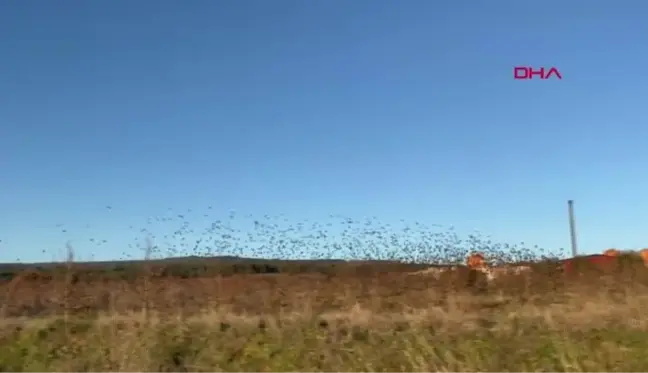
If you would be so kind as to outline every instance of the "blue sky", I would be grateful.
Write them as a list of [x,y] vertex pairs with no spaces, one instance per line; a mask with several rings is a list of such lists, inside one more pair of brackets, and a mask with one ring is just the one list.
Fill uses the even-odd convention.
[[[46,261],[64,258],[63,249],[68,241],[82,260],[142,256],[138,247],[149,234],[160,247],[190,248],[197,239],[212,240],[209,227],[235,210],[235,227],[248,233],[251,222],[277,216],[287,225],[333,222],[333,234],[342,229],[330,213],[359,221],[375,216],[380,225],[417,222],[442,232],[452,226],[461,237],[477,230],[497,242],[536,245],[551,249],[569,246],[566,200],[575,199],[580,245],[583,252],[597,252],[607,247],[630,248],[648,247],[648,195],[645,191],[648,172],[648,29],[646,1],[553,1],[377,0],[105,1],[69,1],[5,0],[0,5],[0,261]],[[557,67],[564,79],[514,81],[513,66]],[[385,228],[402,235],[396,225]]]

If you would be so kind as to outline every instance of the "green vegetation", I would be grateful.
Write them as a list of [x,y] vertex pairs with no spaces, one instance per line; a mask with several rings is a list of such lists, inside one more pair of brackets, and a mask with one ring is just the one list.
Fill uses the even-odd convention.
[[601,295],[585,298],[575,295],[563,304],[542,307],[482,297],[454,296],[443,306],[433,306],[401,313],[387,313],[353,304],[341,311],[316,314],[305,303],[303,311],[272,316],[237,314],[224,307],[186,318],[179,315],[106,314],[90,319],[51,318],[3,321],[0,338],[0,371],[360,371],[645,371],[648,365],[647,319],[642,311],[648,306],[648,296],[627,294],[623,300],[607,298]]

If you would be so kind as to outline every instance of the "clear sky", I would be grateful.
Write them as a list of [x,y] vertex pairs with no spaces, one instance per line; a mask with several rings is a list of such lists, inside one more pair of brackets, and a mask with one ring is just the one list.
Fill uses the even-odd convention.
[[[580,245],[583,252],[598,252],[608,247],[631,248],[648,247],[648,74],[648,1],[373,0],[203,0],[77,1],[3,0],[0,9],[0,261],[36,261],[60,259],[68,241],[81,259],[111,259],[141,255],[137,248],[149,234],[161,250],[213,245],[214,223],[235,211],[237,228],[248,234],[251,222],[281,216],[287,226],[306,222],[332,223],[334,233],[341,230],[337,214],[358,221],[374,216],[382,226],[403,220],[444,231],[453,226],[461,238],[475,230],[499,243],[524,243],[552,249],[569,246],[566,200],[575,199]],[[513,66],[557,67],[564,79],[513,80]],[[394,225],[385,229],[403,237],[404,233]],[[246,247],[243,239],[232,246]]]

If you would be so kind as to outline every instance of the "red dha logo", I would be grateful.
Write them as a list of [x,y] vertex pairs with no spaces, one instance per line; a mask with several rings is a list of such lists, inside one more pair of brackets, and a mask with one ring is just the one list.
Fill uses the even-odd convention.
[[562,76],[556,67],[552,67],[546,71],[545,68],[536,69],[535,71],[532,67],[526,67],[522,66],[520,67],[514,67],[514,79],[519,80],[528,80],[533,79],[534,76],[539,76],[541,80],[548,79],[553,76],[557,77],[558,79],[562,79]]

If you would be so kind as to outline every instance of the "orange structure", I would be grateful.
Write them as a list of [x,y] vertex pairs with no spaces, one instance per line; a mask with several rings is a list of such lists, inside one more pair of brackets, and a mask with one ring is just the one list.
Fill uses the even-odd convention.
[[579,257],[566,259],[561,261],[564,269],[566,273],[571,273],[575,272],[577,267],[575,264],[579,261],[587,262],[588,263],[599,269],[608,269],[613,267],[618,264],[618,258],[614,256],[609,255],[597,254]]
[[643,261],[646,266],[648,267],[648,248],[643,248],[645,249],[640,250],[639,254]]
[[486,267],[485,258],[483,254],[484,253],[473,253],[467,257],[467,267],[471,269],[478,269]]
[[467,267],[472,270],[478,271],[483,273],[488,281],[494,280],[498,277],[505,275],[520,275],[524,273],[529,273],[531,270],[531,266],[527,265],[504,265],[493,267],[491,267],[487,264],[483,253],[473,253],[467,257]]
[[603,255],[610,256],[619,256],[621,252],[618,250],[614,248],[612,248],[605,250],[603,253]]
[[494,276],[492,272],[485,262],[485,258],[483,253],[478,252],[472,254],[467,257],[466,264],[469,269],[481,272],[485,274],[488,281],[494,280]]

